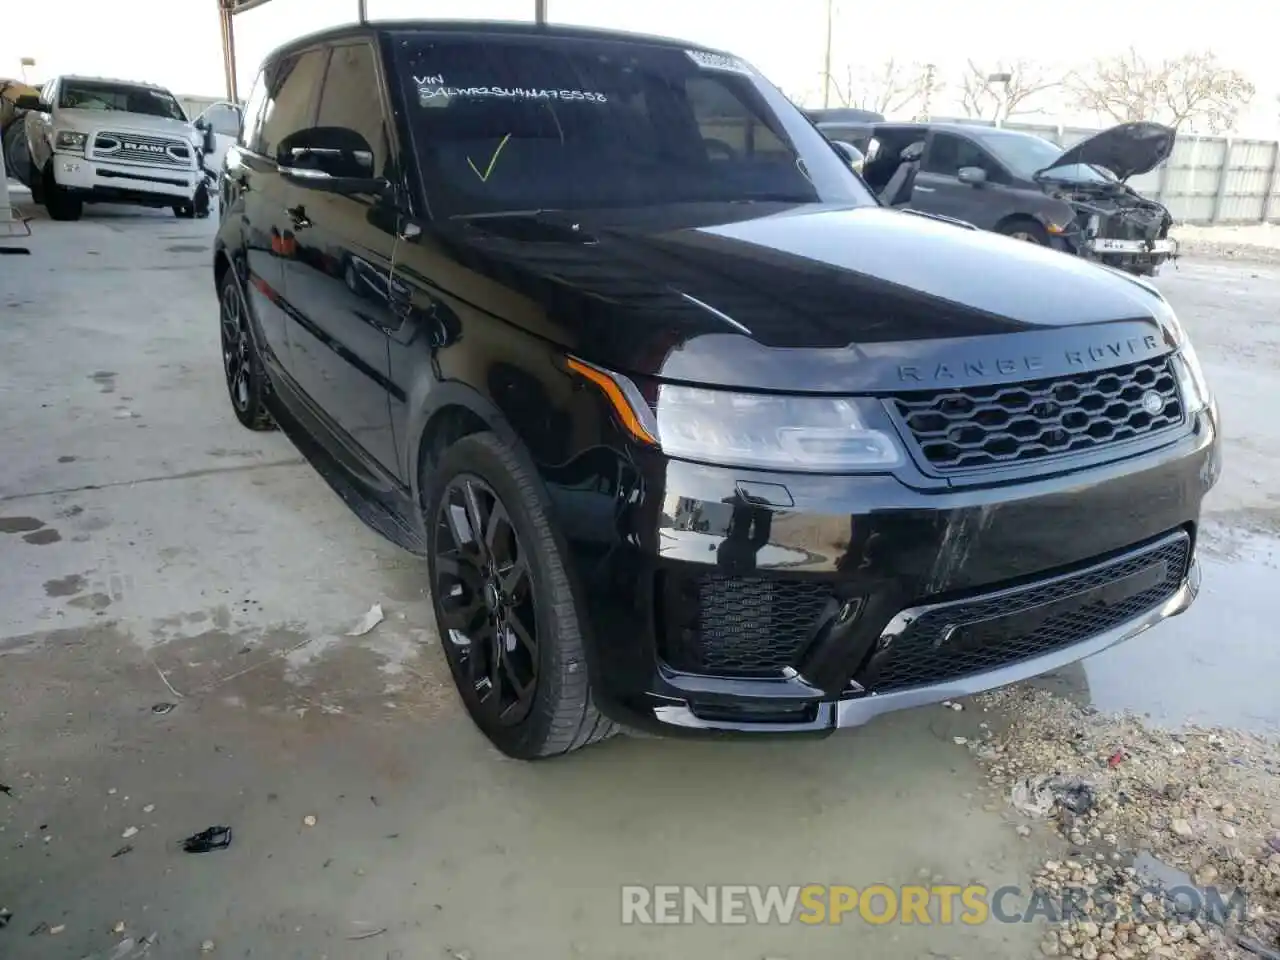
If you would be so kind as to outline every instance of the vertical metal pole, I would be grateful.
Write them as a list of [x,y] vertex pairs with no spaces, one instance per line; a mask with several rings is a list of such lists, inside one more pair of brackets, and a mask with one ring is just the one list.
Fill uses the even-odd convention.
[[535,0],[535,23],[538,25],[545,25],[547,21],[547,0]]
[[1228,137],[1225,141],[1225,145],[1222,160],[1217,170],[1217,180],[1216,189],[1210,223],[1216,223],[1220,222],[1228,181],[1228,175],[1232,152],[1232,139]]
[[367,0],[357,0],[358,4],[358,19],[361,24],[367,23]]
[[1269,175],[1267,179],[1267,191],[1263,199],[1261,222],[1265,223],[1271,220],[1276,193],[1280,188],[1280,143],[1274,143],[1272,147],[1272,156]]
[[832,61],[833,9],[835,0],[827,0],[826,9],[826,29],[823,84],[823,109],[830,107],[830,96]]
[[236,71],[236,61],[234,31],[233,11],[223,0],[219,0],[219,12],[227,99],[234,103],[239,103]]

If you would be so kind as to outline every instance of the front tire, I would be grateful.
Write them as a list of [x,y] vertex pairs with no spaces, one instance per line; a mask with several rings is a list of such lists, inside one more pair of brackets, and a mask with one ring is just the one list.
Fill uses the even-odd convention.
[[997,232],[1014,239],[1043,246],[1048,246],[1049,242],[1048,232],[1037,222],[1031,219],[1019,218],[1002,224],[997,227]]
[[265,403],[269,388],[264,367],[251,333],[246,304],[233,272],[228,269],[220,293],[220,325],[224,372],[233,410],[243,426],[253,431],[269,431],[276,425]]
[[72,195],[57,184],[51,164],[45,168],[41,199],[51,219],[55,221],[71,222],[80,220],[83,213],[83,202],[81,198]]
[[448,448],[423,484],[432,601],[439,631],[455,684],[473,721],[498,749],[512,758],[530,760],[567,753],[610,736],[617,728],[597,710],[591,690],[577,605],[560,546],[551,526],[549,506],[530,465],[490,432],[467,435]]

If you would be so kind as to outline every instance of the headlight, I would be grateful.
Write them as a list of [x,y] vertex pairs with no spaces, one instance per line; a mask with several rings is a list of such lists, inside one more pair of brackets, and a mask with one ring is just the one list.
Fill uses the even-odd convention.
[[1211,401],[1211,393],[1199,361],[1191,342],[1184,337],[1182,346],[1174,357],[1173,362],[1187,414],[1193,414],[1207,408]]
[[656,419],[659,442],[664,452],[675,457],[746,467],[829,472],[890,469],[903,461],[896,440],[886,431],[871,427],[880,407],[873,401],[844,398],[755,395],[664,385],[659,388]]
[[904,461],[903,454],[880,403],[870,399],[751,394],[664,384],[658,387],[655,404],[648,404],[630,379],[570,357],[568,368],[600,388],[625,428],[638,441],[660,447],[668,456],[723,465],[793,471],[837,473],[890,470]]
[[56,148],[80,151],[84,150],[87,140],[87,134],[79,132],[66,130],[61,130],[57,132],[55,142]]

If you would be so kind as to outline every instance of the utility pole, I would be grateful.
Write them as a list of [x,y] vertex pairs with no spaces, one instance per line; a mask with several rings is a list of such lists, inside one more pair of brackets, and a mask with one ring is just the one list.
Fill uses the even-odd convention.
[[927,122],[930,118],[932,113],[932,99],[936,81],[936,65],[932,63],[925,64],[924,90],[921,119]]
[[831,85],[834,0],[826,0],[826,29],[823,86],[823,108],[830,108],[830,91]]

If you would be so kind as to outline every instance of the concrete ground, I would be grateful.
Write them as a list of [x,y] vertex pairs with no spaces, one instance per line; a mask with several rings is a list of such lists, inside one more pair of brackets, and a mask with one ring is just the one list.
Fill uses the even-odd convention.
[[[0,785],[0,906],[13,916],[0,930],[0,956],[15,958],[236,956],[282,958],[409,958],[1029,957],[1040,936],[1035,926],[622,926],[621,884],[912,883],[923,875],[956,883],[1025,883],[1052,838],[1021,839],[968,754],[951,741],[999,718],[930,707],[819,742],[694,743],[623,738],[554,762],[530,765],[505,760],[471,727],[453,691],[423,593],[425,565],[365,529],[278,434],[249,434],[232,418],[221,375],[209,249],[213,224],[97,207],[79,224],[36,223],[31,256],[0,259]],[[1280,269],[1191,262],[1159,281],[1193,332],[1225,411],[1228,471],[1210,506],[1205,597],[1189,615],[1048,682],[1111,707],[1137,706],[1173,723],[1190,716],[1269,728],[1278,719],[1273,680],[1280,672],[1264,589],[1278,558],[1280,425],[1265,415],[1280,402]],[[231,848],[199,856],[181,853],[180,838],[216,823],[233,827]],[[346,635],[375,602],[388,618],[364,637]]]

